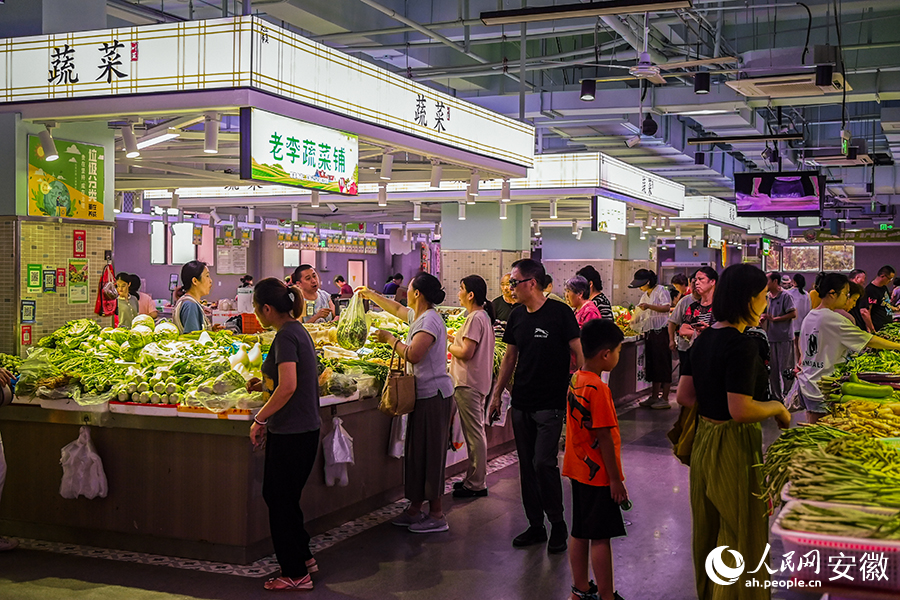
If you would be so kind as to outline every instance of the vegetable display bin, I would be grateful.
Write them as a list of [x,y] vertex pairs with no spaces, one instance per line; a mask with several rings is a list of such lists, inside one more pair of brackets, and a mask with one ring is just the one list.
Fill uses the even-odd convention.
[[[771,529],[772,533],[783,538],[784,554],[793,551],[795,557],[799,557],[811,551],[818,550],[820,555],[820,565],[818,575],[812,567],[806,567],[793,573],[792,579],[806,581],[820,581],[825,585],[834,574],[829,568],[829,558],[842,556],[843,564],[853,563],[854,567],[850,572],[854,579],[852,583],[846,582],[848,587],[895,591],[900,592],[900,541],[869,539],[829,535],[784,529],[782,525],[783,518],[800,504],[809,504],[834,508],[848,506],[833,503],[800,501],[795,500],[788,503],[781,511]],[[885,568],[886,579],[871,581],[863,581],[858,568],[865,554],[883,554],[887,564]],[[854,509],[875,514],[891,515],[896,514],[896,510],[853,505]]]

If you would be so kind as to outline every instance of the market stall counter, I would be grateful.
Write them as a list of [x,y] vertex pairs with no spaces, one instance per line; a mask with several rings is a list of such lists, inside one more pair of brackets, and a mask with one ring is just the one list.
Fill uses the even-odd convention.
[[[0,513],[0,530],[5,535],[240,564],[247,564],[272,553],[266,506],[262,497],[263,451],[253,451],[248,435],[249,422],[236,420],[151,417],[103,412],[80,412],[43,409],[39,406],[13,405],[0,409],[0,430],[6,450],[8,473]],[[348,487],[326,487],[321,449],[303,496],[302,505],[309,531],[314,535],[402,498],[402,461],[388,456],[392,420],[377,410],[378,400],[373,398],[320,408],[324,434],[331,429],[332,415],[339,416],[354,442],[355,464],[349,468]],[[60,449],[78,437],[80,425],[87,425],[110,484],[107,498],[67,500],[60,496]],[[509,423],[505,428],[488,428],[489,458],[512,449],[512,429]],[[464,469],[464,461],[447,472]]]

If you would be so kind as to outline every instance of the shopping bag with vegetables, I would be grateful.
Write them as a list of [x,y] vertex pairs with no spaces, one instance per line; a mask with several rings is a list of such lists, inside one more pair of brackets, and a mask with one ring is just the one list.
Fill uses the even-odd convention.
[[340,319],[337,328],[337,341],[340,346],[346,349],[356,351],[363,347],[366,343],[368,332],[368,326],[363,302],[359,294],[354,294],[347,307],[341,313]]

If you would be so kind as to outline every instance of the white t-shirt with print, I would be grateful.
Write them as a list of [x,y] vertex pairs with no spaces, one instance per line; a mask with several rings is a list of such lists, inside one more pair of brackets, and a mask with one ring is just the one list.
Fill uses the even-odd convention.
[[817,385],[821,378],[832,373],[836,364],[844,360],[848,352],[858,352],[864,349],[873,336],[861,330],[853,323],[841,315],[829,309],[820,308],[810,311],[802,324],[800,334],[801,370],[798,376],[800,390],[804,397],[814,400],[820,400],[824,397]]

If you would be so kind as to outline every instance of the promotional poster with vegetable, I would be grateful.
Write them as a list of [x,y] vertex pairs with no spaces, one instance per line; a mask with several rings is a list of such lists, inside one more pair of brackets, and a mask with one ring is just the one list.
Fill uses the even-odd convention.
[[38,136],[28,136],[28,216],[61,217],[86,220],[104,220],[104,170],[105,150],[103,146],[58,139],[55,142],[59,158],[48,162]]

